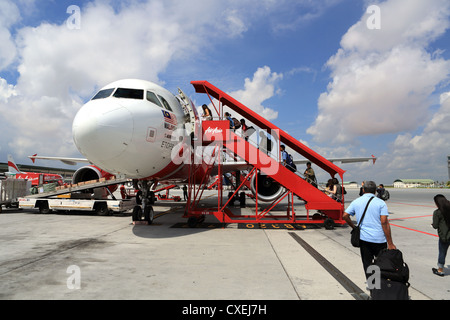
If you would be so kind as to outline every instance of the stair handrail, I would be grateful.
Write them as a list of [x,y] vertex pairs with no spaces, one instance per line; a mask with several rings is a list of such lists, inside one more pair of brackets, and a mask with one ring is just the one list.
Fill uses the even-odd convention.
[[220,106],[225,105],[262,129],[271,130],[279,130],[279,140],[283,143],[327,172],[333,177],[338,173],[343,182],[343,175],[345,171],[294,138],[287,133],[253,111],[232,97],[216,87],[207,81],[203,80],[201,81],[191,81],[191,83],[194,87],[197,93],[205,93],[219,101]]

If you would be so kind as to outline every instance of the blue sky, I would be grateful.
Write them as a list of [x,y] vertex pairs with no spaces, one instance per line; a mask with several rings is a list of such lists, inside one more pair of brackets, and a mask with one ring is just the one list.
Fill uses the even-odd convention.
[[[376,155],[379,159],[375,165],[369,163],[341,165],[347,172],[344,177],[345,181],[371,179],[388,185],[398,178],[429,178],[441,181],[448,180],[446,156],[450,153],[450,89],[450,3],[445,0],[422,1],[416,0],[357,1],[353,0],[246,0],[200,0],[96,1],[0,0],[0,108],[0,160],[11,152],[19,163],[31,163],[27,156],[36,153],[43,155],[80,156],[72,141],[71,124],[77,110],[103,85],[121,78],[140,78],[157,82],[173,92],[180,86],[199,105],[210,102],[207,97],[194,92],[190,80],[207,80],[267,117],[278,126],[326,157],[351,157]],[[80,29],[70,30],[65,22],[72,16],[65,11],[73,4],[80,8]],[[370,29],[366,22],[373,17],[380,18],[380,29]],[[379,17],[365,12],[372,4],[379,8]]]

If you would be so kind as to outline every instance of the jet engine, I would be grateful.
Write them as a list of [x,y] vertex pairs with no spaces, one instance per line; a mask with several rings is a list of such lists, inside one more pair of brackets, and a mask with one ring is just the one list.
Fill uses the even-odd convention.
[[[95,166],[86,166],[79,168],[73,175],[72,179],[72,183],[75,184],[82,182],[101,179],[102,178],[110,179],[113,175],[109,173],[102,170]],[[117,189],[117,185],[112,185],[108,187],[111,192],[113,192]]]
[[271,202],[276,200],[284,193],[285,189],[278,183],[269,176],[265,175],[258,174],[257,181],[258,179],[258,195],[256,192],[256,175],[253,175],[252,180],[251,178],[250,184],[251,190],[254,195],[257,195],[258,199],[259,200],[267,202]]

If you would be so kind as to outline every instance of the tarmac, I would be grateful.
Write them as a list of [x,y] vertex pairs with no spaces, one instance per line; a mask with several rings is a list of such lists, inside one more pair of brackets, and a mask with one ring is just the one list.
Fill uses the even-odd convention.
[[[103,217],[81,212],[39,214],[37,210],[23,210],[5,209],[0,215],[0,300],[142,300],[290,300],[366,300],[369,294],[358,249],[350,245],[350,228],[345,226],[327,230],[323,228],[296,229],[286,226],[278,229],[263,225],[258,228],[243,228],[236,224],[221,226],[213,216],[207,216],[204,223],[195,228],[189,228],[182,217],[184,202],[158,201],[154,207],[157,217],[152,225],[133,225],[130,213]],[[438,251],[437,232],[430,226],[434,208],[433,195],[441,193],[450,198],[450,189],[389,189],[391,198],[387,201],[394,243],[402,252],[410,270],[410,300],[450,300],[450,261],[446,265],[444,278],[431,273],[431,267],[436,267]],[[203,202],[206,206],[215,204],[217,192],[208,191]],[[358,190],[351,188],[346,196],[346,206],[357,197]],[[254,202],[248,199],[246,209],[237,207],[233,210],[254,210]],[[181,196],[181,190],[174,190],[172,194]],[[286,204],[281,203],[279,209],[284,210]],[[301,200],[295,210],[301,210]]]

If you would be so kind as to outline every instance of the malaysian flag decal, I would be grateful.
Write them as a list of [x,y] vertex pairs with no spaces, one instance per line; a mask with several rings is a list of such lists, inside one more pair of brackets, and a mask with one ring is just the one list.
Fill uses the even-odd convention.
[[175,115],[170,113],[170,112],[163,110],[162,111],[162,112],[164,116],[165,121],[171,124],[176,125],[177,125],[177,120]]

